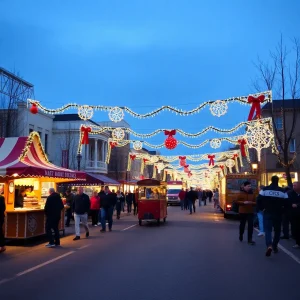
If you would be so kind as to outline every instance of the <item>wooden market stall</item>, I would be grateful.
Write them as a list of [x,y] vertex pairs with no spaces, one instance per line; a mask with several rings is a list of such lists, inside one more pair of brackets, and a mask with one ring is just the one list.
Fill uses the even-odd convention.
[[95,191],[100,192],[101,188],[104,188],[104,186],[108,186],[111,191],[115,189],[115,192],[119,189],[121,184],[117,181],[106,176],[102,174],[90,173],[86,173],[86,180],[82,181],[77,181],[65,182],[61,183],[58,185],[60,189],[60,190],[64,191],[65,189],[69,187],[74,191],[81,185],[84,189],[84,193],[85,193],[91,197],[93,195],[93,191]]
[[[5,138],[0,138],[0,191],[4,196],[6,204],[6,216],[4,226],[5,237],[10,238],[25,239],[45,234],[45,219],[44,208],[48,193],[50,187],[56,188],[56,184],[62,181],[71,180],[84,180],[86,176],[84,172],[79,172],[63,168],[56,166],[49,162],[44,150],[38,132],[33,132],[27,137]],[[62,211],[62,216],[59,229],[64,231],[64,211]]]

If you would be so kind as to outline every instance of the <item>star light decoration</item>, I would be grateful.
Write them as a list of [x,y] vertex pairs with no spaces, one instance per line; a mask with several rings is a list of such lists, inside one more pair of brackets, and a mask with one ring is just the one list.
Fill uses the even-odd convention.
[[78,116],[82,119],[86,121],[87,120],[91,119],[93,117],[94,111],[93,113],[93,108],[87,105],[83,105],[78,107]]
[[133,144],[133,148],[138,151],[139,150],[141,150],[143,146],[143,143],[140,141],[134,141]]
[[125,132],[124,131],[122,128],[116,128],[112,131],[112,135],[113,139],[118,141],[123,140],[125,136]]
[[219,117],[226,114],[228,109],[228,107],[227,102],[226,102],[222,100],[216,100],[218,101],[214,101],[210,106],[210,110],[213,116],[217,116]]
[[109,119],[114,122],[116,123],[122,121],[124,117],[124,112],[122,108],[118,107],[114,107],[110,109],[109,114]]
[[244,138],[246,139],[248,147],[256,149],[258,158],[258,161],[260,161],[261,155],[261,151],[262,149],[270,147],[271,144],[274,139],[274,135],[271,124],[269,123],[263,123],[259,121],[257,121],[247,127],[246,133]]
[[218,139],[212,139],[210,142],[210,146],[215,149],[220,148],[221,144],[221,141]]

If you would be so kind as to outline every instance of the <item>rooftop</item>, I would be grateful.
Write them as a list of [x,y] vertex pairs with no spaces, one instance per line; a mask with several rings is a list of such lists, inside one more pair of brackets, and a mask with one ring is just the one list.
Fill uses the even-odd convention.
[[0,68],[0,74],[2,74],[6,76],[11,78],[27,87],[32,88],[33,86],[34,85],[24,80],[18,76],[17,76],[14,74],[1,67]]
[[271,102],[270,104],[269,102],[262,107],[263,110],[271,110],[273,106],[273,109],[279,109],[283,107],[283,103],[284,105],[284,107],[288,109],[293,109],[294,107],[298,109],[300,109],[300,99],[287,99],[283,100],[273,100],[272,104]]
[[[81,119],[78,115],[79,114],[57,114],[55,115],[54,116],[54,120],[53,118],[54,123],[56,121],[67,121],[65,122],[74,121],[80,121],[84,122],[85,121]],[[91,120],[89,120],[87,121],[95,125],[99,126],[99,124]]]

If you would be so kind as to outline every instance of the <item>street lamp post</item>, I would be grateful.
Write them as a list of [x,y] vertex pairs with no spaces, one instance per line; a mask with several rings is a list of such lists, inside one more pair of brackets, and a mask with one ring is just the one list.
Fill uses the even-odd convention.
[[77,155],[78,170],[79,171],[80,171],[80,167],[82,156],[79,152]]
[[256,163],[252,163],[252,170],[254,174],[257,174],[258,166],[258,164]]

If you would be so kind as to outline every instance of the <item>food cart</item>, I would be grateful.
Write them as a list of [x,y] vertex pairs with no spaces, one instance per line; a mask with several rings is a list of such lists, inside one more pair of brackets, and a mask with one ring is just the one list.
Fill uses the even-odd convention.
[[161,181],[152,179],[145,179],[137,182],[138,190],[138,213],[139,225],[141,226],[143,220],[150,221],[155,220],[159,226],[161,219],[166,223],[167,213],[167,207],[166,190],[167,186],[166,182]]
[[[85,172],[79,172],[59,167],[50,163],[45,153],[38,132],[33,132],[27,137],[5,138],[0,138],[0,191],[3,195],[5,199],[6,209],[6,215],[4,225],[4,229],[5,237],[12,239],[26,239],[45,234],[45,219],[44,208],[48,193],[50,187],[56,188],[58,182],[69,180],[85,180]],[[62,210],[62,216],[59,226],[59,230],[64,232],[64,210]]]
[[257,196],[258,190],[259,179],[257,175],[253,174],[229,174],[221,179],[219,195],[220,195],[220,207],[224,214],[224,218],[228,218],[231,215],[237,215],[237,212],[232,211],[232,205],[233,201],[237,200],[243,192],[242,193],[241,188],[242,184],[246,181],[250,181],[254,195]]

